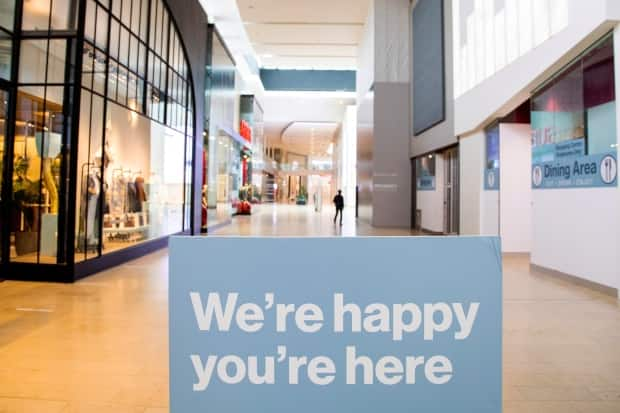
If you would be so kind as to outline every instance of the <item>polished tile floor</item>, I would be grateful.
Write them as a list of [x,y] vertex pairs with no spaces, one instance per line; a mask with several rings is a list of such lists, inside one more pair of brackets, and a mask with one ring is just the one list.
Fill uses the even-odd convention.
[[[168,411],[167,320],[167,253],[162,251],[71,285],[0,282],[0,412],[66,413],[79,412],[153,413]],[[620,413],[620,307],[618,300],[566,282],[531,272],[526,257],[505,257],[504,412]],[[291,206],[263,207],[254,217],[236,217],[232,225],[214,235],[262,235],[277,236],[316,235],[320,236],[387,235],[408,235],[407,231],[373,229],[365,225],[355,226],[351,211],[346,211],[344,227],[334,226],[329,207],[320,215],[308,208]]]

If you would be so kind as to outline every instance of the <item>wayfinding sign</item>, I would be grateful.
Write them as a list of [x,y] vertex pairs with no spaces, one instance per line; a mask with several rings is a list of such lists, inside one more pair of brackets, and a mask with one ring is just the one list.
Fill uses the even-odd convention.
[[502,279],[500,246],[497,238],[237,238],[177,237],[170,241],[170,386],[171,412],[294,412],[302,413],[455,412],[500,413],[502,404]]

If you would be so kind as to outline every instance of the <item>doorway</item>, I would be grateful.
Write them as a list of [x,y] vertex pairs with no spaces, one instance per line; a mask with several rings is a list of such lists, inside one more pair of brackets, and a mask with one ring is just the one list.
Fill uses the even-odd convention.
[[457,235],[459,231],[460,203],[459,188],[459,161],[458,148],[452,148],[443,152],[444,166],[444,234],[449,235]]

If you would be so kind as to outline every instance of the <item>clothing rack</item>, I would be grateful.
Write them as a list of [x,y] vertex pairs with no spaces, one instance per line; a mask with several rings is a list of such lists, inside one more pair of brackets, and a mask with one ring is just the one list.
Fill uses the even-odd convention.
[[131,207],[128,203],[129,185],[134,183],[137,176],[142,174],[142,170],[135,171],[129,168],[124,168],[120,167],[112,170],[112,197],[110,213],[104,220],[104,233],[108,240],[120,242],[135,242],[145,238],[149,228],[147,223],[148,217],[146,213],[132,211]]

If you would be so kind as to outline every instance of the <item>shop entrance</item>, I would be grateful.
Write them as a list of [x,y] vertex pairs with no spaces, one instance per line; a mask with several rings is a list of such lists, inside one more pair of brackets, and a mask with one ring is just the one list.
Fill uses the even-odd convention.
[[458,234],[459,230],[459,217],[460,211],[459,207],[460,203],[459,198],[459,165],[458,148],[453,148],[443,152],[444,166],[444,234]]
[[425,233],[450,235],[460,233],[460,196],[459,187],[460,183],[459,170],[459,152],[458,147],[452,147],[442,151],[428,154],[416,158],[413,166],[415,170],[413,174],[415,178],[415,209],[413,217],[416,229]]

